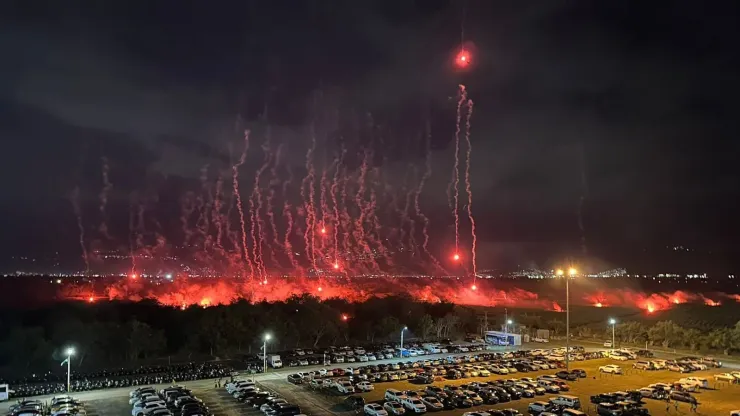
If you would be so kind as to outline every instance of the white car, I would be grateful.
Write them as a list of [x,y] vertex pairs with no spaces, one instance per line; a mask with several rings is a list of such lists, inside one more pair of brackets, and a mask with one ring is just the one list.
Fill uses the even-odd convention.
[[691,376],[693,377],[686,377],[679,380],[679,383],[686,384],[693,384],[700,388],[709,388],[709,384],[707,379],[702,377],[695,377]]
[[444,409],[444,405],[443,404],[440,400],[435,397],[431,396],[425,396],[421,398],[421,399],[424,404],[427,408],[428,410],[435,411],[439,411]]
[[142,416],[148,412],[155,409],[167,409],[166,405],[163,400],[159,402],[151,402],[143,404],[140,406],[134,406],[131,413],[132,416]]
[[619,353],[609,354],[609,358],[619,361],[627,361],[628,359],[629,358],[625,355]]
[[718,381],[723,381],[731,383],[736,383],[740,381],[740,379],[736,377],[731,373],[720,373],[722,374],[717,374],[713,377]]
[[389,415],[393,415],[398,416],[403,415],[406,413],[405,409],[399,402],[395,401],[387,401],[383,406],[384,409]]
[[355,392],[355,390],[351,383],[348,381],[340,381],[342,382],[337,382],[335,385],[337,389],[337,391],[343,394],[351,394]]
[[364,410],[364,414],[368,416],[388,416],[388,411],[384,410],[382,406],[376,403],[369,403],[371,404],[366,404],[363,409]]
[[599,366],[599,371],[605,373],[618,374],[622,374],[622,370],[620,366],[616,365],[605,365],[600,367]]
[[355,389],[364,392],[374,391],[374,385],[371,383],[367,381],[363,381],[361,382],[360,382],[355,385]]
[[413,413],[426,413],[427,410],[426,407],[420,399],[416,398],[411,398],[407,397],[402,401],[402,405],[403,405],[405,409]]

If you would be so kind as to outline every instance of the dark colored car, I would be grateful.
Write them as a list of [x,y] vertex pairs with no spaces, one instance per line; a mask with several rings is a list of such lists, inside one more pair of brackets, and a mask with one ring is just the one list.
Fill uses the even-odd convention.
[[416,376],[413,381],[414,382],[418,384],[429,384],[433,383],[434,379],[434,376],[430,374],[426,373],[421,373]]
[[561,379],[570,381],[574,381],[578,379],[579,377],[578,375],[573,373],[574,372],[569,372],[565,370],[561,370],[556,373],[556,376]]
[[485,389],[486,390],[482,390],[478,393],[485,402],[487,404],[498,404],[500,400],[498,396],[493,392],[491,390]]
[[587,374],[585,370],[581,369],[574,369],[570,371],[575,374],[580,378],[586,378],[587,376]]
[[456,397],[455,398],[455,404],[457,408],[469,408],[473,406],[473,401],[468,398],[464,396],[458,396]]
[[509,394],[512,399],[517,400],[521,399],[522,395],[521,391],[515,387],[504,387],[503,389]]
[[590,401],[592,404],[609,403],[616,403],[619,399],[615,394],[611,393],[602,393],[590,397]]
[[352,410],[362,409],[365,405],[365,401],[363,397],[357,396],[350,396],[346,398],[345,397],[344,403],[346,407]]

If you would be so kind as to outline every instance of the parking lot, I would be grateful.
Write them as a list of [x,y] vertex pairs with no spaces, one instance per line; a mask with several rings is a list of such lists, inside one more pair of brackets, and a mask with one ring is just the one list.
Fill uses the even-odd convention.
[[[591,415],[596,415],[594,405],[590,404],[590,396],[602,393],[637,389],[658,382],[672,383],[683,377],[690,376],[706,377],[711,387],[693,394],[699,400],[698,415],[729,415],[730,411],[740,409],[740,385],[716,382],[711,375],[727,371],[721,368],[682,374],[666,370],[648,371],[631,369],[633,361],[616,361],[606,358],[590,360],[572,362],[571,367],[585,370],[588,377],[568,382],[572,389],[565,393],[579,397],[585,411]],[[355,413],[343,404],[345,396],[327,391],[317,392],[306,384],[296,385],[287,382],[286,376],[297,368],[291,368],[255,376],[260,388],[276,392],[290,402],[299,405],[304,413],[313,416],[333,414],[350,415]],[[180,383],[191,389],[196,396],[204,401],[213,415],[225,416],[246,415],[262,416],[259,410],[239,402],[228,394],[223,387],[215,388],[213,379]],[[132,412],[128,402],[128,387],[75,394],[85,405],[89,416],[128,415]],[[526,414],[529,402],[548,399],[552,394],[532,397],[494,405],[483,405],[470,408],[437,412],[440,416],[461,415],[467,411],[512,408]],[[374,383],[374,391],[355,394],[363,397],[369,403],[374,402],[381,403],[386,389],[409,390],[423,390],[427,385],[415,384],[405,380]],[[529,377],[536,379],[539,375],[552,374],[559,370],[552,369],[505,375],[492,375],[488,377],[472,377],[455,380],[434,381],[433,386],[459,385],[475,381],[482,382],[503,379]],[[666,402],[644,398],[645,406],[652,415],[679,415],[691,413],[689,404],[680,403],[678,411],[671,405],[670,413],[666,413]],[[607,364],[616,364],[622,367],[624,374],[620,375],[603,374],[598,371],[599,367]],[[360,362],[346,365],[332,365],[333,368],[360,367]]]
[[[715,382],[713,375],[724,371],[720,369],[712,369],[685,374],[663,370],[648,371],[631,369],[633,361],[617,361],[607,358],[573,362],[570,367],[586,370],[587,377],[574,381],[569,381],[570,391],[562,393],[579,397],[585,412],[591,415],[596,415],[595,405],[590,403],[590,397],[597,394],[638,389],[659,382],[671,384],[683,377],[694,376],[707,378],[710,384],[709,389],[703,389],[693,394],[700,402],[696,413],[706,415],[726,415],[740,407],[740,386]],[[296,392],[303,390],[306,394],[315,396],[317,400],[335,403],[331,410],[341,409],[345,396],[336,393],[316,392],[305,384],[296,386],[284,381],[274,381],[271,386],[278,391],[291,391],[298,403],[306,396]],[[364,398],[367,403],[383,403],[383,397],[386,389],[409,390],[424,390],[427,385],[416,384],[406,380],[374,383],[374,391],[354,394]],[[460,415],[467,411],[513,408],[527,415],[528,404],[534,401],[546,400],[554,394],[547,394],[533,398],[525,398],[495,405],[483,405],[465,409],[447,410],[438,412],[439,416]],[[542,375],[553,374],[558,370],[543,370],[507,375],[492,375],[488,377],[472,377],[455,380],[434,381],[433,385],[442,387],[446,385],[459,385],[475,381],[480,382],[503,379],[527,377],[536,378]],[[666,415],[666,401],[644,398],[645,407],[653,415]],[[621,366],[624,373],[620,375],[605,374],[598,371],[600,366],[614,364]],[[677,411],[671,401],[670,414],[692,414],[689,403],[680,403]]]

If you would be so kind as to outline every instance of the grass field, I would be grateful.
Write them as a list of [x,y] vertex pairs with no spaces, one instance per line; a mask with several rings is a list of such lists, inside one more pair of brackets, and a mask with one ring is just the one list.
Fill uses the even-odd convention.
[[[587,372],[588,377],[575,382],[569,382],[571,390],[565,393],[579,397],[586,413],[596,415],[594,406],[590,405],[589,397],[596,394],[644,387],[652,383],[661,382],[672,383],[683,376],[666,370],[656,371],[647,371],[633,370],[630,362],[617,362],[607,359],[599,359],[572,363],[572,368],[581,368]],[[740,385],[715,384],[712,374],[721,373],[721,369],[696,372],[691,374],[709,379],[712,389],[704,390],[695,394],[699,401],[698,414],[712,416],[726,416],[732,410],[740,409]],[[466,411],[484,410],[490,408],[514,408],[527,415],[528,403],[538,400],[546,400],[553,395],[546,395],[531,399],[522,399],[496,405],[485,405],[472,408],[438,412],[440,416],[460,415]],[[361,394],[367,402],[376,402],[381,403],[386,389],[391,388],[402,390],[423,390],[425,386],[410,383],[406,381],[393,382],[376,384],[374,391]],[[670,413],[666,413],[666,402],[644,399],[651,415],[679,415],[692,413],[688,404],[681,402],[677,413],[672,403]],[[519,373],[509,376],[493,375],[489,377],[479,377],[433,383],[440,386],[447,384],[457,385],[474,381],[484,381],[500,378],[531,377],[535,378],[540,375],[554,373],[555,370]],[[598,372],[599,365],[616,364],[621,366],[626,373],[622,375],[602,374]]]

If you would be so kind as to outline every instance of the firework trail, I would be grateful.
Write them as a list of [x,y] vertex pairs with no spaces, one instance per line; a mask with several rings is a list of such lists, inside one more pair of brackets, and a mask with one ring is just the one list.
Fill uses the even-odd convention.
[[[467,104],[468,109],[466,117],[465,138],[467,148],[465,166],[465,187],[468,198],[467,211],[468,217],[471,224],[471,231],[472,241],[471,254],[473,278],[473,288],[475,285],[477,275],[476,252],[476,246],[477,240],[475,222],[472,212],[472,204],[473,200],[471,187],[470,168],[472,148],[470,138],[471,119],[473,111],[473,101],[468,99]],[[464,86],[460,85],[461,90],[464,90]]]
[[223,254],[223,247],[222,243],[223,233],[223,224],[221,211],[222,209],[222,194],[223,178],[221,174],[218,175],[215,186],[215,191],[212,208],[212,221],[216,228],[216,237],[215,246],[217,250]]
[[420,196],[424,188],[426,181],[430,178],[432,173],[431,156],[431,128],[430,121],[427,117],[426,125],[425,140],[425,169],[415,193],[414,198],[415,215],[422,220],[422,232],[423,238],[422,245],[422,249],[426,255],[430,258],[434,266],[439,270],[446,274],[447,272],[433,254],[429,251],[428,246],[430,238],[428,230],[430,223],[429,219],[422,211],[420,205]]
[[80,195],[80,191],[79,187],[75,187],[70,198],[75,216],[76,216],[79,233],[79,241],[81,249],[81,254],[85,264],[86,269],[86,273],[89,272],[90,268],[88,255],[84,240],[84,229],[82,219],[82,214],[79,201]]
[[262,210],[262,196],[260,184],[261,176],[269,167],[272,157],[270,156],[269,137],[262,147],[264,154],[264,164],[256,171],[252,196],[250,197],[251,227],[251,232],[253,243],[253,259],[263,283],[266,283],[267,273],[265,265],[262,256],[262,241],[264,241],[263,222],[262,218],[260,214]]
[[[314,208],[315,186],[315,172],[313,164],[313,155],[316,149],[316,139],[314,126],[312,124],[311,129],[311,145],[307,152],[305,165],[307,173],[302,182],[301,193],[306,214],[306,228],[304,231],[304,236],[305,252],[312,265],[314,272],[318,272],[316,264],[315,251],[314,245],[315,241],[315,212]],[[308,197],[305,190],[308,187]]]
[[200,181],[201,183],[201,192],[198,196],[197,201],[197,207],[199,215],[196,225],[199,233],[203,239],[204,247],[204,251],[207,247],[207,244],[210,237],[209,232],[210,222],[209,215],[213,197],[208,180],[208,175],[209,165],[205,164],[201,169]]
[[374,186],[370,190],[370,201],[367,205],[368,214],[367,215],[370,224],[374,233],[369,233],[369,235],[378,247],[378,250],[385,260],[387,266],[392,266],[393,262],[383,242],[382,233],[382,228],[376,212],[377,206],[377,196],[375,188],[379,187],[379,183],[381,175],[379,168],[374,168],[374,176],[375,180]]
[[333,221],[333,253],[334,269],[338,269],[340,267],[339,262],[338,239],[338,234],[340,226],[340,220],[338,203],[337,198],[337,192],[340,170],[346,152],[344,148],[342,148],[339,158],[336,162],[336,166],[330,190],[330,197],[332,202],[333,214],[332,223]]
[[358,189],[355,198],[355,204],[360,212],[355,222],[354,238],[357,243],[363,250],[369,261],[373,272],[379,272],[379,267],[375,259],[372,251],[366,239],[364,227],[367,211],[364,201],[366,190],[366,179],[370,155],[370,151],[366,149],[361,167],[358,182]]
[[136,268],[136,260],[134,246],[134,221],[135,217],[134,206],[135,199],[133,194],[131,195],[129,206],[129,219],[128,232],[129,248],[129,252],[131,259],[131,273],[135,272]]
[[189,226],[189,220],[195,210],[195,203],[193,200],[193,192],[186,192],[181,199],[181,215],[180,219],[181,223],[181,227],[184,235],[184,245],[189,247],[193,233]]
[[106,238],[111,240],[107,224],[107,217],[106,210],[108,199],[108,195],[113,187],[109,179],[109,166],[107,157],[101,157],[103,187],[99,196],[100,200],[100,205],[99,209],[101,214],[101,223],[99,227],[100,233]]
[[268,218],[268,223],[272,237],[272,243],[267,243],[270,247],[271,257],[276,260],[276,255],[274,252],[275,247],[281,247],[282,245],[279,240],[278,229],[276,225],[274,211],[274,207],[273,203],[275,195],[275,187],[279,185],[279,178],[277,168],[282,161],[283,144],[280,144],[276,151],[274,162],[271,167],[270,174],[269,191],[266,200],[266,214]]
[[326,217],[329,210],[327,199],[326,191],[328,187],[327,181],[328,177],[328,170],[334,167],[333,165],[328,168],[324,166],[320,179],[320,185],[319,200],[321,212],[321,219],[318,226],[320,227],[319,251],[322,258],[326,260],[326,246],[328,242],[326,238],[327,228],[327,219]]
[[453,212],[455,223],[455,256],[457,256],[459,252],[459,226],[460,224],[458,211],[459,205],[459,160],[462,107],[465,101],[467,94],[463,85],[460,85],[459,98],[457,106],[456,119],[455,144],[454,155],[454,165],[452,177],[453,205]]
[[247,237],[244,213],[242,202],[239,190],[239,184],[238,177],[239,169],[245,162],[247,153],[249,146],[249,130],[245,130],[244,135],[244,148],[238,162],[232,166],[232,174],[233,194],[236,200],[236,203],[239,214],[241,230],[241,253],[250,271],[250,281],[254,274],[254,266],[250,259],[247,244]]
[[283,209],[283,215],[286,220],[286,227],[283,245],[285,253],[293,269],[299,271],[301,270],[300,266],[296,261],[290,240],[291,233],[293,232],[293,219],[292,208],[287,195],[287,191],[293,180],[293,175],[292,170],[288,164],[287,168],[288,172],[288,179],[284,182],[282,187]]
[[[342,204],[342,208],[340,211],[340,218],[341,226],[343,231],[342,246],[341,252],[347,256],[347,259],[354,257],[352,255],[354,252],[350,241],[352,224],[351,217],[349,214],[347,188],[349,180],[349,176],[348,176],[345,168],[342,182],[341,193],[341,197],[338,201]],[[345,266],[345,271],[349,265],[349,264]],[[354,261],[351,266],[355,266]],[[350,262],[346,261],[344,262],[348,263]]]

